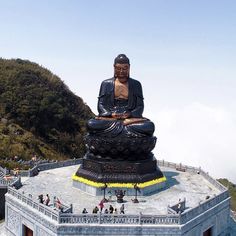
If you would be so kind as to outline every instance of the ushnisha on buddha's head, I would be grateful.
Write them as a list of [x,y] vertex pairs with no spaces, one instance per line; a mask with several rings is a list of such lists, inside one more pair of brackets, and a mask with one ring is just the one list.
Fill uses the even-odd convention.
[[129,58],[124,54],[120,54],[115,58],[114,63],[114,77],[120,81],[121,83],[125,83],[127,82],[129,78],[130,66]]

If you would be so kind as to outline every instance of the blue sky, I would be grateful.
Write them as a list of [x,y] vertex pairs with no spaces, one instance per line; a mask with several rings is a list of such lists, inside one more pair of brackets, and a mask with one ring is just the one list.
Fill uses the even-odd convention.
[[89,0],[85,1],[73,0],[68,1],[62,0],[40,1],[18,0],[6,1],[0,0],[0,56],[4,58],[19,58],[31,60],[49,69],[56,74],[79,96],[96,112],[97,95],[101,81],[113,75],[113,59],[120,53],[125,53],[131,60],[131,77],[139,80],[143,86],[145,101],[145,109],[144,116],[148,117],[155,122],[158,142],[154,152],[157,158],[196,166],[200,166],[215,177],[227,177],[236,182],[235,140],[236,126],[236,97],[235,93],[236,83],[236,1],[202,0],[195,1],[187,0],[151,0],[107,1]]

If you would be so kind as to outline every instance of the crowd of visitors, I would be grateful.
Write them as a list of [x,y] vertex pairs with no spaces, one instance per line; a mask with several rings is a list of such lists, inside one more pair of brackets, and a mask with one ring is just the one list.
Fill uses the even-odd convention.
[[[123,204],[122,203],[120,207],[118,212],[118,209],[114,207],[110,204],[108,208],[105,208],[104,200],[102,200],[98,203],[99,204],[92,209],[92,214],[97,214],[98,212],[106,214],[118,214],[119,211],[119,214],[125,214],[125,205]],[[38,195],[39,204],[44,204],[47,206],[54,206],[56,209],[63,210],[62,204],[58,197],[54,197],[53,202],[54,203],[50,205],[50,198],[49,194],[46,194],[45,196],[42,194]],[[83,207],[82,214],[87,214],[88,212],[89,211],[85,208],[84,209]]]
[[[98,206],[95,206],[92,211],[92,214],[97,214],[98,212],[106,214],[118,214],[118,212],[117,208],[114,208],[110,203],[109,208],[104,208],[105,206],[103,200],[99,202]],[[120,207],[120,214],[125,214],[125,207],[123,203]],[[82,214],[87,214],[88,212],[86,208],[84,208],[82,212]]]
[[[44,204],[47,206],[52,206],[61,211],[63,211],[63,207],[61,202],[58,197],[54,197],[53,202],[52,204],[49,204],[51,200],[50,201],[50,197],[48,193],[47,195],[46,193],[45,198],[43,194],[40,194],[38,197],[39,203]],[[86,213],[88,212],[84,212],[82,213]],[[85,210],[87,209],[85,208],[84,208]]]

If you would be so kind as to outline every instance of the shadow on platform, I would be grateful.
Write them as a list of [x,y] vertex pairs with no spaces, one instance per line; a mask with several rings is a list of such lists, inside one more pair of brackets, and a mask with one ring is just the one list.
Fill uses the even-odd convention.
[[171,187],[179,184],[179,183],[174,177],[179,175],[179,173],[172,171],[163,171],[163,173],[167,180],[166,181],[166,186],[161,190],[165,190]]

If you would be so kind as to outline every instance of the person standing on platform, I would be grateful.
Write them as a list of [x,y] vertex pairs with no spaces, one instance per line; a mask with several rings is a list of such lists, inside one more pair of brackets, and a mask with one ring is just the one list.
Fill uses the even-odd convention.
[[104,204],[102,200],[99,204],[100,211],[101,213],[104,207]]
[[124,204],[122,204],[120,208],[120,214],[125,214],[124,209]]
[[112,214],[113,214],[114,209],[112,205],[110,205],[109,209],[109,213]]
[[50,201],[49,195],[47,194],[46,193],[45,204],[45,205],[49,206],[48,205]]

